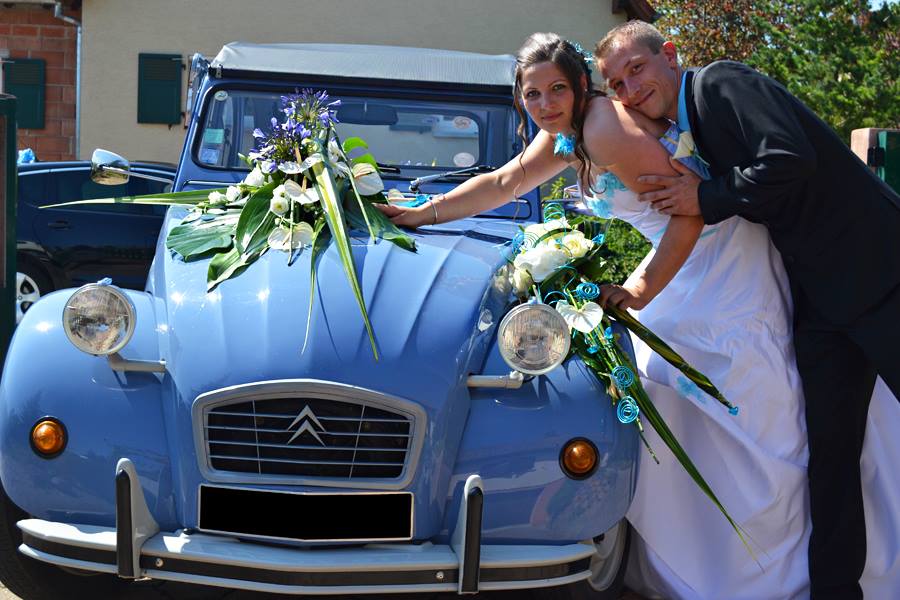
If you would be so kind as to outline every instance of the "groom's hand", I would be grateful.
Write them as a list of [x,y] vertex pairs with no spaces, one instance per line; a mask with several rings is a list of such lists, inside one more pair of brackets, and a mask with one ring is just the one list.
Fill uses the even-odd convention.
[[701,178],[679,161],[670,157],[670,162],[672,166],[680,175],[674,176],[647,175],[638,177],[637,182],[659,186],[661,189],[639,194],[639,201],[650,201],[654,210],[667,215],[680,215],[695,216],[701,214],[699,205],[698,190]]

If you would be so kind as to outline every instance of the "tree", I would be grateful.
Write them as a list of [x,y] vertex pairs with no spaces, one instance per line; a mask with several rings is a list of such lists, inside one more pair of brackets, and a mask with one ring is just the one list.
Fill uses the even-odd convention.
[[722,58],[744,61],[781,82],[829,124],[848,142],[850,130],[865,127],[900,127],[900,4],[887,3],[872,11],[867,0],[729,0],[705,3],[692,0],[660,0],[653,5],[661,15],[657,27],[675,42],[686,65],[700,65]]

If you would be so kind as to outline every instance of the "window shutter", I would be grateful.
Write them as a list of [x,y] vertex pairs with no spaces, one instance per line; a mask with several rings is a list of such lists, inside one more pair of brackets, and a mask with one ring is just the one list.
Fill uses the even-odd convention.
[[138,112],[138,123],[151,123],[174,124],[181,122],[181,113],[180,108],[181,100],[182,68],[181,55],[175,54],[150,54],[140,53],[139,58]]
[[6,92],[17,97],[17,124],[19,128],[40,129],[45,128],[45,61],[41,59],[33,59],[15,58],[3,62],[4,87]]

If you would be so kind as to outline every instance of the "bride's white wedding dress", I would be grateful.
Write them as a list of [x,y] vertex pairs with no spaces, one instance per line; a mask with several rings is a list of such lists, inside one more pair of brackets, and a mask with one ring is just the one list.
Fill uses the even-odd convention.
[[[638,340],[634,340],[638,369],[648,394],[729,513],[751,537],[758,564],[722,515],[690,478],[651,428],[645,428],[647,438],[662,464],[656,464],[648,452],[642,452],[636,494],[627,517],[635,529],[627,580],[631,588],[651,598],[719,600],[797,599],[810,597],[807,552],[810,529],[806,472],[807,450],[802,390],[794,358],[789,287],[781,259],[764,226],[736,217],[705,228],[688,260],[670,283],[639,315],[639,319],[704,374],[741,410],[735,417]],[[900,406],[880,379],[870,409],[862,465],[868,553],[862,584],[866,599],[900,598]],[[610,172],[599,177],[593,196],[586,195],[585,203],[596,215],[627,220],[657,247],[670,219],[643,203]],[[662,143],[672,152],[675,146],[664,138]]]

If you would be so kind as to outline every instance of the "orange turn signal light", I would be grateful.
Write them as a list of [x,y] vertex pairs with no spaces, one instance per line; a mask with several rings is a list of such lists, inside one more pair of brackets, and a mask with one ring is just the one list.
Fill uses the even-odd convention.
[[45,418],[40,420],[32,427],[31,434],[31,443],[32,447],[37,454],[45,458],[51,458],[61,453],[64,449],[67,443],[67,434],[64,425],[59,421],[52,418]]
[[587,477],[592,474],[596,467],[598,462],[598,452],[595,445],[587,439],[581,438],[576,438],[566,443],[563,448],[560,457],[561,466],[568,476],[577,479],[582,479]]

